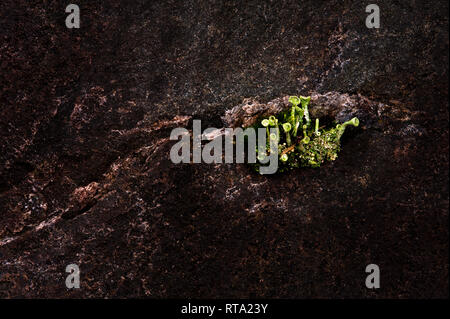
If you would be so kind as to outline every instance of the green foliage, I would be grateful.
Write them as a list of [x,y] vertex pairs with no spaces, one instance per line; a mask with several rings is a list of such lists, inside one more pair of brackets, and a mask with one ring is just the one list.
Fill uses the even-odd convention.
[[[359,125],[359,121],[356,117],[342,124],[338,124],[330,128],[319,127],[319,118],[315,119],[313,126],[311,123],[308,108],[310,97],[296,96],[291,96],[288,101],[293,105],[290,109],[263,119],[255,127],[266,127],[268,136],[265,154],[271,153],[269,139],[278,139],[278,153],[280,166],[279,171],[285,171],[293,168],[302,167],[319,167],[327,161],[334,161],[340,149],[340,140],[347,126],[351,125],[355,127]],[[269,134],[269,128],[275,128],[278,134]],[[257,171],[259,171],[259,161],[254,166]],[[280,126],[285,134],[280,135]]]

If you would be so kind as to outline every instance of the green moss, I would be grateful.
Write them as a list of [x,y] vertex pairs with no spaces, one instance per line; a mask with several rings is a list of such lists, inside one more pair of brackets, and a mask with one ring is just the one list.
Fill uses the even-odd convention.
[[[319,118],[312,122],[309,116],[308,105],[310,101],[310,97],[296,96],[290,96],[289,101],[292,105],[291,109],[282,112],[260,120],[254,128],[265,127],[273,127],[277,129],[277,133],[282,128],[284,134],[278,134],[278,143],[279,171],[284,171],[300,167],[320,167],[324,162],[337,160],[336,159],[340,150],[340,140],[347,126],[359,126],[359,120],[354,118],[347,122],[329,127],[319,127]],[[253,165],[254,169],[259,171],[260,162]],[[266,154],[270,152],[269,142],[267,142],[266,149]]]

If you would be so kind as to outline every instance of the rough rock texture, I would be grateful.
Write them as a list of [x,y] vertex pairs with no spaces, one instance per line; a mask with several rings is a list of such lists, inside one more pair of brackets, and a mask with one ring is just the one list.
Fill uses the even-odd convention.
[[[448,1],[377,1],[381,11],[381,29],[367,29],[365,25],[367,1],[164,1],[80,1],[82,28],[70,30],[65,27],[65,5],[60,1],[0,1],[0,297],[148,297],[407,298],[448,297],[448,150]],[[255,174],[245,165],[173,164],[169,159],[171,129],[178,126],[190,128],[191,119],[202,119],[202,126],[224,127],[228,112],[248,98],[266,107],[268,102],[285,103],[285,95],[314,95],[318,114],[344,119],[354,113],[362,117],[361,126],[343,137],[343,148],[337,160],[318,169],[304,169],[269,177]],[[365,288],[365,267],[372,262],[381,268],[381,289],[373,291]],[[65,288],[65,266],[76,262],[81,270],[81,289],[69,290]]]
[[[393,121],[410,121],[408,109],[399,107],[390,106],[383,103],[372,101],[364,96],[343,94],[336,92],[328,92],[324,94],[313,92],[310,94],[311,100],[308,107],[311,118],[328,118],[339,123],[347,121],[354,117],[358,117],[362,122],[365,128],[377,127],[383,130],[387,128],[386,122],[382,125],[377,121],[382,119]],[[252,98],[245,99],[242,103],[226,111],[222,119],[226,127],[247,127],[254,124],[263,117],[267,117],[290,108],[289,95],[284,97],[275,99],[266,103],[258,101]]]

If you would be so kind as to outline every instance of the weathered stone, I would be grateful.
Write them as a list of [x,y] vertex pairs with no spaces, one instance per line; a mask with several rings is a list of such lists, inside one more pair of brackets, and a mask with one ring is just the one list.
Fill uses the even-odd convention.
[[[80,29],[65,28],[65,4],[55,0],[30,4],[22,0],[0,1],[1,23],[0,40],[0,297],[49,297],[68,298],[141,297],[390,298],[448,298],[448,120],[448,1],[382,1],[380,29],[366,29],[365,22],[367,1],[154,1],[96,0],[80,3]],[[189,128],[192,119],[202,119],[202,127],[247,126],[258,116],[287,107],[287,95],[312,95],[312,116],[328,116],[340,122],[358,115],[360,127],[345,133],[338,159],[317,169],[300,169],[278,176],[260,176],[244,165],[173,164],[169,158],[171,129],[178,126]],[[381,290],[370,290],[365,287],[365,267],[373,262],[381,268]],[[81,267],[81,289],[66,290],[65,266],[74,263]]]

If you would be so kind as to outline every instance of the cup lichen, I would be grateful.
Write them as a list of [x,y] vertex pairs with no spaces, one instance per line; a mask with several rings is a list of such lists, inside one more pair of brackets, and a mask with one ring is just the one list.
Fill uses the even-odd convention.
[[[327,161],[334,161],[340,149],[340,140],[347,126],[352,126],[357,127],[360,121],[355,117],[348,121],[331,127],[319,127],[319,119],[316,118],[313,125],[310,117],[308,108],[311,98],[302,96],[290,96],[289,100],[291,108],[276,115],[272,115],[259,121],[260,125],[266,128],[268,140],[266,147],[263,153],[271,152],[269,141],[275,139],[278,143],[278,154],[281,164],[280,171],[283,171],[299,167],[319,167]],[[269,134],[269,127],[275,128],[276,134]],[[257,162],[254,168],[258,171],[261,163]],[[280,135],[280,125],[285,134]]]

